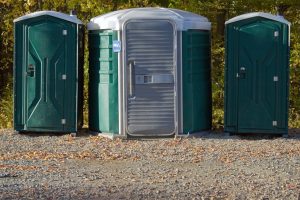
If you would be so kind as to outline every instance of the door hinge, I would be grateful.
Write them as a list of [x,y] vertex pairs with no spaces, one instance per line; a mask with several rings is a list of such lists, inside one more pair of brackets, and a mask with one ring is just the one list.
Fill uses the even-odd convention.
[[274,76],[273,79],[274,82],[277,82],[278,80],[278,76]]
[[62,80],[66,80],[67,79],[67,75],[65,74],[62,75]]
[[67,35],[67,30],[63,30],[63,35]]
[[277,126],[277,121],[273,121],[272,124],[273,126]]
[[274,37],[278,37],[279,36],[279,32],[277,31],[274,32]]
[[66,124],[66,119],[61,119],[61,124],[64,124],[62,125]]

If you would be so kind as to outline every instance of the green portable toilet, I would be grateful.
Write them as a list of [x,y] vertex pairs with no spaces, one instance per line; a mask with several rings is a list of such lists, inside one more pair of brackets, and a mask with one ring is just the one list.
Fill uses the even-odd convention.
[[288,131],[288,111],[289,89],[289,54],[290,38],[289,34],[290,28],[290,23],[281,16],[277,16],[265,13],[256,12],[242,15],[231,19],[226,22],[226,47],[225,88],[225,131],[235,133],[256,133],[279,134],[287,135]]
[[188,12],[175,9],[157,8],[137,8],[117,11],[93,18],[88,25],[89,38],[89,127],[91,131],[106,133],[112,136],[161,136],[193,133],[203,131],[211,128],[211,95],[210,36],[211,24],[207,18]]
[[16,131],[24,132],[28,131],[45,132],[76,132],[82,125],[83,107],[82,103],[83,95],[83,26],[81,21],[75,16],[52,11],[40,11],[20,17],[14,20],[14,34],[15,38],[14,55],[14,127]]

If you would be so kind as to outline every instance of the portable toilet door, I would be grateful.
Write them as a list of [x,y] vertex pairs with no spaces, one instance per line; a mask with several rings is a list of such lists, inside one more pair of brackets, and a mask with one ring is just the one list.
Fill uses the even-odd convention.
[[[117,11],[93,18],[88,25],[89,35],[90,68],[89,105],[89,126],[92,131],[133,136],[163,136],[183,133],[183,129],[189,130],[200,127],[206,130],[210,128],[211,123],[210,53],[210,33],[211,25],[207,18],[188,12],[175,9],[157,8],[136,8]],[[199,93],[206,94],[200,97],[206,100],[197,99],[201,94],[193,94],[201,87],[205,88]],[[192,108],[203,113],[183,112]],[[183,116],[190,119],[192,123],[184,123]],[[186,97],[193,100],[186,102]],[[200,126],[193,125],[199,121]],[[183,93],[190,95],[183,97]],[[188,106],[187,102],[192,102]]]
[[229,132],[246,133],[264,133],[287,134],[288,126],[289,66],[289,35],[290,23],[280,16],[276,16],[265,13],[249,13],[234,18],[226,22],[226,53],[225,108],[225,131]]
[[125,91],[127,102],[125,102],[127,115],[126,119],[127,133],[133,135],[147,134],[170,135],[176,133],[176,118],[175,111],[177,102],[175,98],[176,90],[176,83],[177,53],[175,48],[177,39],[176,34],[176,29],[170,20],[136,20],[129,21],[124,25],[126,46],[125,57],[125,62],[129,66],[125,72],[129,84]]
[[71,16],[57,12],[51,11],[40,11],[23,16],[14,20],[15,26],[15,44],[14,67],[14,126],[17,131],[40,131],[63,132],[76,132],[78,128],[82,126],[82,110],[83,58],[83,29],[82,22],[75,16]]

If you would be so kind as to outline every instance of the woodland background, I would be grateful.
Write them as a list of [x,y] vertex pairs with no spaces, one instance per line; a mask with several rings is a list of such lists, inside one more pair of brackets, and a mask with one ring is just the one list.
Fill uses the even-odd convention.
[[[14,42],[13,35],[13,19],[31,12],[42,10],[53,10],[67,13],[74,8],[77,12],[78,18],[82,20],[85,24],[93,17],[116,10],[137,7],[152,7],[157,6],[175,8],[190,11],[207,17],[212,23],[212,75],[213,97],[213,129],[223,128],[224,70],[224,25],[225,21],[233,17],[244,13],[260,11],[275,14],[279,13],[283,14],[286,19],[292,23],[291,28],[290,85],[290,100],[289,125],[291,128],[300,127],[300,28],[300,0],[0,0],[0,101],[0,128],[9,128],[13,126],[12,118],[13,116],[13,92],[12,88],[13,84],[13,46]],[[88,52],[86,47],[84,72],[85,78],[85,101],[84,108],[85,124],[87,124],[87,94],[88,72]]]

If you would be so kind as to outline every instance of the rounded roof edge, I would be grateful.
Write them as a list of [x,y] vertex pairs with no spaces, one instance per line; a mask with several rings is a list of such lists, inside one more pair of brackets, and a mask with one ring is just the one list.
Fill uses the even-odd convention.
[[34,18],[40,16],[47,15],[62,19],[73,23],[79,24],[83,24],[84,23],[75,16],[72,16],[62,13],[54,11],[36,11],[38,12],[31,13],[20,17],[13,20],[14,23],[25,20],[32,18]]
[[103,29],[122,30],[123,25],[127,20],[134,19],[166,19],[173,20],[176,24],[178,30],[199,29],[206,30],[211,30],[211,24],[206,17],[201,16],[197,14],[181,10],[175,9],[166,8],[158,7],[149,7],[145,8],[137,8],[120,10],[108,13],[92,18],[87,25],[87,30],[98,30]]
[[250,18],[257,17],[261,17],[269,19],[280,22],[286,24],[290,26],[291,23],[284,18],[283,16],[275,15],[268,13],[258,12],[254,12],[252,13],[248,13],[240,15],[230,19],[224,23],[227,24],[232,23],[238,21],[244,20]]

